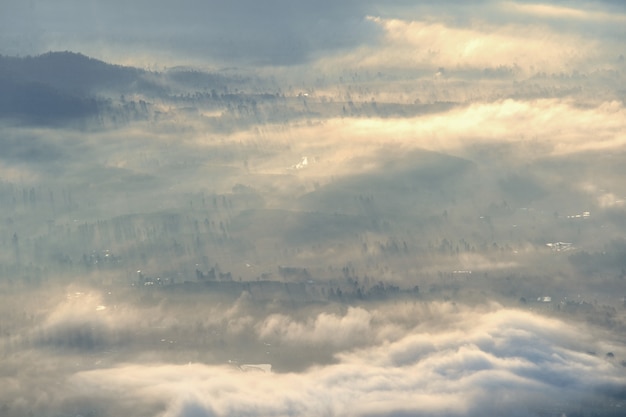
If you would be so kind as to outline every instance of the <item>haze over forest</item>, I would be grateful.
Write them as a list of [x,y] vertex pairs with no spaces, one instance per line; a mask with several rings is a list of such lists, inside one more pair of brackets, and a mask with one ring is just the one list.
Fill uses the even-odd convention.
[[429,1],[179,1],[1,1],[0,14],[0,417],[135,416],[178,417],[242,416],[623,416],[626,404],[626,5],[618,0],[433,2]]

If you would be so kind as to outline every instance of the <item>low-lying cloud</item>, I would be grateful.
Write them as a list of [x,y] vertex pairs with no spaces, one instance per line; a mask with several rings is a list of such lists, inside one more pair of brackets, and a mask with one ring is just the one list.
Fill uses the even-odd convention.
[[[626,383],[622,366],[593,353],[600,345],[584,326],[576,326],[528,312],[494,306],[484,312],[476,312],[462,306],[449,307],[436,305],[418,307],[446,311],[445,325],[434,325],[438,320],[424,322],[389,340],[379,340],[365,347],[351,349],[346,345],[334,364],[313,367],[300,373],[246,373],[234,367],[197,364],[178,365],[166,364],[135,365],[131,364],[75,373],[68,381],[74,395],[100,399],[115,398],[118,411],[137,412],[145,408],[159,410],[157,415],[169,416],[286,415],[446,415],[534,415],[547,409],[565,413],[583,406],[596,393],[600,396],[623,389]],[[261,328],[261,338],[270,330],[276,338],[288,343],[319,345],[334,343],[323,329],[333,327],[333,331],[347,335],[354,329],[365,334],[375,332],[370,311],[352,309],[339,318],[323,312],[309,324],[311,333],[304,338],[298,325],[284,320],[278,324],[275,317],[269,317]]]

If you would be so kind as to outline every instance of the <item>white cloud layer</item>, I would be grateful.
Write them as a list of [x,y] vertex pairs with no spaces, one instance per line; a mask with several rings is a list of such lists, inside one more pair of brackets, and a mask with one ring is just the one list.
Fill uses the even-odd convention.
[[[432,316],[442,314],[443,325],[436,319],[418,323],[404,334],[339,354],[337,364],[314,367],[301,373],[273,374],[243,373],[237,368],[197,364],[181,365],[121,365],[110,368],[76,373],[70,380],[71,390],[80,396],[114,398],[120,410],[162,409],[157,415],[172,417],[249,415],[278,416],[297,415],[320,416],[344,415],[355,416],[391,415],[533,415],[541,409],[550,408],[564,412],[579,407],[594,390],[623,387],[626,382],[622,369],[603,357],[587,353],[599,347],[590,330],[527,312],[493,306],[482,312],[442,304],[408,308],[417,316],[427,308]],[[307,325],[270,316],[259,329],[263,338],[269,333],[284,342],[315,346],[352,338],[357,339],[377,330],[371,321],[377,313],[351,308],[344,316],[322,314]],[[387,321],[394,315],[384,314]],[[338,341],[330,338],[332,331]]]

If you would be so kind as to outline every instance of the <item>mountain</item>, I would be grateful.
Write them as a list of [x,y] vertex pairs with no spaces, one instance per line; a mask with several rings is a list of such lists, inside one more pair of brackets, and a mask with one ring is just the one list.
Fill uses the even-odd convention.
[[109,64],[77,53],[67,52],[50,52],[36,57],[16,57],[0,56],[0,119],[17,121],[21,123],[46,124],[63,124],[69,121],[97,115],[99,111],[107,106],[107,98],[138,92],[145,94],[161,94],[164,90],[148,78],[150,73],[140,69]]
[[109,64],[78,53],[68,52],[51,52],[33,57],[14,57],[0,56],[0,77],[20,83],[40,83],[62,91],[80,95],[97,93],[106,90],[122,90],[127,92],[133,90],[154,88],[155,86],[145,79],[147,71],[135,68]]

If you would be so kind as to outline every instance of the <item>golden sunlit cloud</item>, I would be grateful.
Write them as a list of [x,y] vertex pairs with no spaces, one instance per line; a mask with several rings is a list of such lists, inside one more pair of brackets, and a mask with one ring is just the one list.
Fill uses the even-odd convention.
[[[341,165],[378,151],[382,145],[397,145],[408,149],[419,148],[444,152],[463,153],[464,147],[482,144],[537,142],[536,151],[543,155],[561,155],[587,151],[597,151],[615,149],[626,144],[626,109],[620,102],[609,102],[593,108],[581,108],[570,102],[556,99],[545,99],[529,101],[507,100],[489,103],[478,103],[454,109],[444,113],[407,118],[361,118],[329,119],[317,126],[293,126],[287,136],[299,139],[291,144],[303,155],[310,153],[319,155],[321,160],[340,169]],[[267,126],[265,135],[272,136],[272,128]]]
[[[511,24],[496,26],[486,22],[472,25],[468,27],[454,27],[441,22],[421,21],[412,21],[374,17],[368,17],[384,30],[384,41],[380,47],[365,46],[350,53],[328,59],[336,65],[352,67],[390,69],[417,69],[430,68],[463,69],[474,68],[480,70],[487,68],[506,67],[529,74],[539,71],[550,72],[570,71],[574,67],[578,67],[596,56],[596,42],[576,34],[566,34],[538,24],[527,25]],[[330,65],[322,60],[323,65]]]
[[586,10],[577,8],[538,3],[532,4],[514,3],[516,2],[508,1],[501,4],[503,10],[532,15],[537,17],[563,19],[569,19],[583,21],[592,21],[618,23],[626,23],[626,16],[619,13],[610,13],[594,10]]

